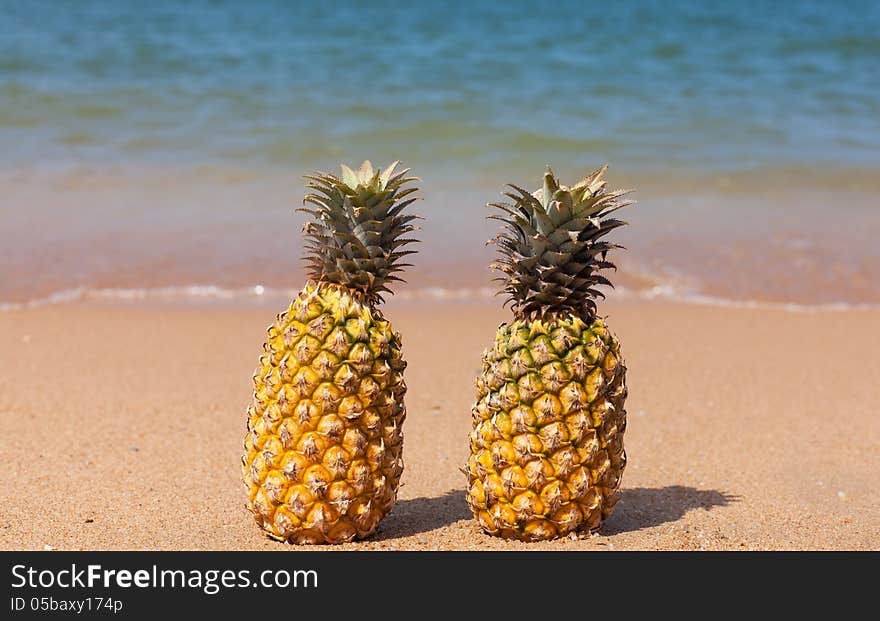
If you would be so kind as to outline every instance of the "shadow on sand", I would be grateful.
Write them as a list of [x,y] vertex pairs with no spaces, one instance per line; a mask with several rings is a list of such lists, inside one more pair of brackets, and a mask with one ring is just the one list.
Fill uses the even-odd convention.
[[601,527],[600,534],[609,535],[640,530],[679,520],[690,510],[700,508],[708,510],[718,506],[725,506],[740,499],[738,496],[715,490],[702,490],[691,487],[677,485],[660,488],[633,488],[621,490],[621,496],[610,519]]
[[376,536],[376,540],[388,540],[411,536],[441,528],[462,520],[473,518],[465,500],[465,492],[461,490],[451,490],[440,496],[431,498],[424,497],[412,499],[398,500],[395,506],[386,519],[382,521]]
[[[738,496],[715,490],[701,490],[696,488],[676,485],[659,488],[637,488],[623,489],[618,503],[611,518],[602,527],[600,533],[607,535],[637,531],[681,519],[689,510],[700,508],[707,510],[738,501]],[[465,492],[461,490],[451,490],[438,497],[423,497],[398,501],[389,516],[382,522],[376,535],[376,540],[391,540],[420,534],[444,527],[460,521],[474,519],[465,501]]]

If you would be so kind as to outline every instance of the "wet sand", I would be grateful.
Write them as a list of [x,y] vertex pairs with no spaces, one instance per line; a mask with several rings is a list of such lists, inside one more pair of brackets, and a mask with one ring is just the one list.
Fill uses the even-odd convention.
[[[80,166],[61,170],[26,167],[0,171],[0,209],[0,307],[37,300],[148,295],[164,288],[215,287],[233,296],[259,285],[284,291],[303,281],[301,228],[306,215],[295,211],[305,192],[303,176],[312,168],[263,168],[240,165],[176,165],[148,167],[122,164],[115,166]],[[664,175],[614,165],[609,170],[609,187],[634,187],[637,204],[619,212],[631,225],[615,231],[614,240],[628,249],[610,256],[621,269],[612,276],[615,285],[640,294],[661,293],[666,300],[686,301],[701,296],[730,300],[817,305],[880,305],[880,251],[876,242],[880,234],[880,177],[875,169],[840,168],[817,175],[815,168],[710,173],[687,169]],[[495,275],[486,266],[495,259],[495,249],[484,244],[499,231],[484,204],[502,199],[503,184],[509,180],[535,190],[543,167],[540,163],[534,176],[485,175],[464,179],[435,172],[427,176],[411,212],[424,215],[417,258],[405,275],[409,286],[399,289],[402,296],[440,287],[455,295],[463,288],[487,287]],[[564,179],[578,179],[586,170],[559,170]]]
[[[473,385],[481,351],[507,313],[493,304],[397,302],[388,305],[387,314],[404,338],[408,385],[404,483],[397,506],[371,539],[334,549],[673,549],[880,549],[880,416],[880,311],[794,312],[643,302],[614,303],[602,308],[622,341],[630,390],[626,444],[629,459],[618,509],[597,536],[535,544],[505,541],[482,534],[465,505],[462,466],[466,458]],[[250,380],[273,309],[71,304],[0,313],[0,549],[298,549],[264,538],[245,509],[239,462]]]

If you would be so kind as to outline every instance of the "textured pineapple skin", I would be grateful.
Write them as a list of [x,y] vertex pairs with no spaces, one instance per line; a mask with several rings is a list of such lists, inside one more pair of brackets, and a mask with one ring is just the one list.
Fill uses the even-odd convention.
[[403,369],[400,339],[379,311],[352,295],[349,290],[335,285],[309,283],[268,329],[268,337],[254,377],[254,397],[248,411],[241,476],[248,494],[247,506],[258,524],[273,538],[299,544],[340,543],[369,536],[395,503],[402,469],[402,426],[405,418]]
[[620,354],[619,343],[600,318],[588,323],[574,317],[544,321],[519,320],[499,327],[493,348],[484,352],[482,372],[477,381],[477,401],[472,410],[473,428],[470,438],[470,456],[466,470],[468,481],[467,502],[485,533],[527,541],[554,539],[573,532],[594,531],[613,510],[626,460],[623,442],[626,420],[624,404],[627,393],[624,363]]

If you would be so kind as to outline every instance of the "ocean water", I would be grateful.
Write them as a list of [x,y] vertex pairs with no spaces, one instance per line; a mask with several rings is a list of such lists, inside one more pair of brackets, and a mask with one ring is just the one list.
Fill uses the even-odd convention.
[[626,3],[456,2],[407,5],[391,2],[292,3],[280,0],[12,2],[0,2],[0,303],[62,298],[103,291],[252,291],[256,285],[285,291],[300,284],[302,174],[368,158],[378,165],[400,158],[422,179],[423,249],[410,280],[411,291],[476,291],[490,286],[485,241],[493,232],[484,207],[507,181],[537,187],[546,163],[570,181],[607,161],[611,184],[635,186],[640,205],[629,209],[619,280],[625,290],[695,297],[809,304],[880,304],[880,92],[880,2],[638,2]]

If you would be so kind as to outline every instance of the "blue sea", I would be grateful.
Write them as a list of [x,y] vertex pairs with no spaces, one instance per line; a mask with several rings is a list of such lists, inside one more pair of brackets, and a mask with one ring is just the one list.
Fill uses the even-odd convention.
[[548,163],[570,183],[607,161],[610,183],[637,188],[620,259],[620,289],[646,295],[801,304],[880,304],[880,214],[880,2],[539,2],[535,1],[426,3],[372,2],[315,3],[215,0],[180,2],[0,0],[0,275],[0,304],[101,295],[207,294],[295,289],[301,282],[301,217],[293,213],[304,195],[302,174],[370,159],[378,166],[400,158],[422,181],[423,245],[408,291],[479,292],[489,286],[486,208],[508,181],[536,188]]

